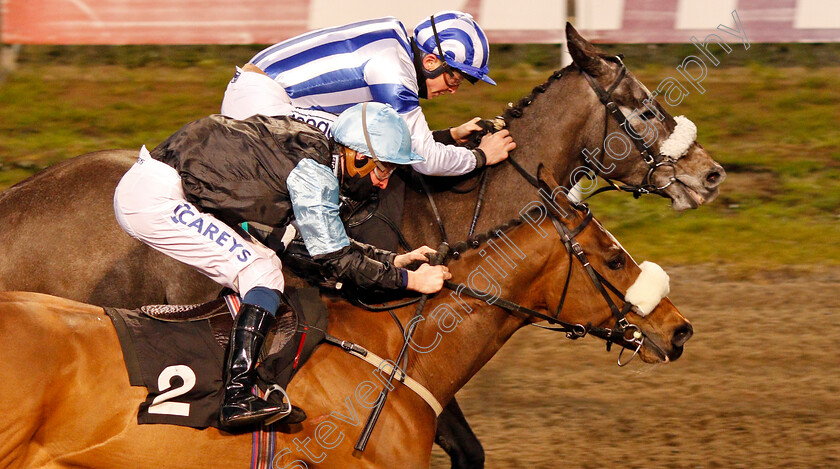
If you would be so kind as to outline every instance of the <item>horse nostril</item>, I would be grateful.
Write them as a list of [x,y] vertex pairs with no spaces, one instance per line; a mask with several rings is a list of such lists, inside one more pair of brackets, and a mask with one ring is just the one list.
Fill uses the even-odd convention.
[[725,178],[725,171],[719,166],[709,172],[706,177],[706,182],[709,187],[713,188],[720,184]]
[[672,341],[672,345],[676,347],[682,347],[693,335],[693,328],[690,323],[687,323],[682,325],[676,329],[673,335]]

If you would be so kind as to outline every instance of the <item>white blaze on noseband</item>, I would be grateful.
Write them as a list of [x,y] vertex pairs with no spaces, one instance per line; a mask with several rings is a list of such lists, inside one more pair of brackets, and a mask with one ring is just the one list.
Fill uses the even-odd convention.
[[640,266],[641,272],[634,283],[627,291],[625,295],[625,300],[634,305],[640,310],[640,315],[644,317],[651,312],[670,291],[669,278],[668,274],[657,264],[649,261],[644,261]]
[[670,158],[676,160],[685,155],[688,151],[691,145],[696,141],[697,133],[696,125],[690,120],[684,116],[678,116],[674,118],[677,124],[674,130],[671,134],[660,146],[660,154]]

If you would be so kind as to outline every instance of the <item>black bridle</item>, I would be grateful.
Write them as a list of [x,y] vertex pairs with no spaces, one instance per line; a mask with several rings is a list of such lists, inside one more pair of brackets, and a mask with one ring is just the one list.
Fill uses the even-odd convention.
[[[609,115],[617,123],[619,127],[631,140],[644,161],[649,168],[640,185],[617,184],[608,177],[590,166],[591,170],[602,177],[609,185],[601,188],[590,194],[587,198],[606,191],[616,190],[634,193],[635,199],[646,194],[659,193],[677,181],[675,165],[677,160],[670,156],[659,153],[655,154],[650,151],[641,138],[635,128],[620,109],[612,95],[626,77],[627,70],[620,55],[604,59],[619,64],[618,76],[606,90],[594,77],[584,71],[580,70],[599,100],[605,108],[604,131],[600,151],[601,155],[606,155],[606,140],[609,133]],[[652,180],[654,173],[660,168],[668,166],[672,169],[672,174],[664,185],[658,187]],[[537,178],[522,167],[513,157],[509,156],[508,160],[520,174],[534,187],[538,187]]]
[[[577,339],[588,334],[605,339],[608,351],[612,343],[618,343],[624,348],[636,348],[631,359],[622,363],[620,354],[618,361],[620,366],[626,365],[640,351],[645,339],[639,328],[626,320],[626,315],[634,306],[625,300],[622,293],[591,266],[582,248],[575,238],[591,222],[592,214],[587,204],[581,203],[572,206],[586,213],[581,224],[570,231],[549,209],[548,213],[569,255],[569,268],[560,301],[553,317],[500,298],[494,299],[493,304],[513,313],[517,312],[546,321],[554,326],[533,325],[537,327],[565,333],[568,338]],[[653,184],[651,179],[656,170],[664,166],[674,167],[676,160],[666,155],[651,153],[641,140],[635,137],[638,133],[613,99],[613,93],[626,77],[627,69],[619,55],[605,59],[620,65],[618,76],[606,90],[587,72],[580,70],[605,108],[604,133],[601,151],[605,155],[605,141],[608,134],[609,122],[607,115],[611,115],[625,134],[630,137],[649,169],[639,186],[617,185],[607,177],[601,175],[610,185],[594,192],[591,196],[607,190],[620,190],[634,193],[635,197],[660,191],[674,183],[677,179],[673,175],[667,184],[660,186]],[[572,272],[573,257],[578,259],[595,287],[606,301],[615,319],[615,326],[610,328],[568,323],[560,320],[559,316],[566,299]],[[472,238],[479,215],[488,180],[485,169],[477,184],[464,193],[480,188],[468,238],[474,248],[478,242]],[[428,197],[444,242],[448,244],[446,231],[431,192],[421,175],[420,180]],[[518,163],[510,154],[507,160],[528,183],[539,188],[539,180]],[[469,296],[485,301],[490,297],[489,293],[472,291],[447,280],[444,285],[450,289],[460,291]],[[488,126],[487,131],[499,130],[505,126],[502,118],[496,118],[494,130]],[[606,290],[610,291],[625,302],[620,309]],[[450,254],[456,258],[461,254],[455,251]],[[402,235],[396,226],[390,227]]]
[[[609,190],[619,190],[633,193],[636,198],[644,194],[658,193],[676,182],[676,170],[674,166],[676,159],[661,153],[653,154],[643,142],[635,128],[620,109],[618,105],[613,98],[613,93],[626,76],[627,70],[620,55],[605,59],[618,64],[620,68],[617,77],[609,87],[605,90],[598,81],[582,69],[581,72],[605,108],[604,129],[604,136],[601,147],[601,154],[606,156],[606,139],[608,134],[609,120],[607,115],[611,116],[627,136],[631,139],[642,158],[649,168],[640,185],[618,185],[601,173],[601,177],[611,185],[598,190],[590,196]],[[666,184],[662,186],[658,186],[652,182],[652,177],[655,171],[663,166],[670,166],[673,173]]]
[[[603,192],[615,190],[630,192],[637,198],[645,194],[659,193],[677,181],[675,165],[676,159],[667,155],[651,153],[642,140],[635,137],[639,135],[635,128],[619,108],[613,97],[614,92],[626,77],[627,70],[620,55],[604,59],[619,65],[618,76],[608,88],[604,89],[597,80],[584,71],[580,70],[605,108],[604,133],[600,150],[602,155],[606,155],[606,140],[609,130],[609,114],[631,140],[649,168],[640,185],[617,184],[604,174],[598,174],[609,184],[588,195],[587,199]],[[449,189],[457,193],[467,193],[479,188],[475,207],[467,239],[474,247],[476,243],[473,237],[481,212],[484,196],[488,187],[487,167],[483,167],[475,185],[467,189]],[[433,196],[423,176],[419,175],[421,185],[428,198],[436,222],[444,242],[449,243],[445,225],[439,212]],[[475,134],[473,144],[477,146],[481,136],[506,128],[505,118],[500,116],[494,119],[481,121],[477,123],[485,129]],[[538,188],[539,182],[536,176],[530,173],[510,154],[506,159],[523,178],[531,185]],[[655,171],[664,166],[671,166],[672,174],[667,183],[661,186],[654,184],[652,180]],[[401,244],[407,250],[411,250],[400,230],[391,223],[388,225],[399,235]],[[528,105],[534,100],[532,96],[520,105]],[[562,76],[558,70],[553,77],[557,79]],[[459,252],[453,252],[453,256],[457,258]],[[593,172],[598,173],[596,169],[589,167]],[[367,221],[368,217],[357,224]],[[545,92],[544,86],[540,91]]]
[[[575,340],[589,334],[606,341],[608,352],[613,342],[619,344],[623,348],[636,349],[629,360],[622,362],[620,353],[618,360],[619,366],[625,366],[637,355],[645,341],[645,336],[637,326],[628,322],[626,316],[634,306],[627,302],[620,291],[592,267],[588,260],[585,252],[576,238],[590,223],[593,217],[588,205],[580,203],[572,206],[577,210],[585,212],[583,221],[571,230],[547,207],[547,212],[569,255],[569,266],[562,294],[554,315],[550,316],[503,298],[496,298],[487,292],[478,292],[451,281],[445,281],[444,286],[450,289],[501,308],[512,314],[517,313],[543,320],[555,326],[543,326],[535,323],[531,325],[545,329],[565,333],[567,338]],[[607,303],[615,320],[615,325],[611,328],[565,322],[559,319],[568,291],[572,273],[573,257],[579,261],[587,274],[593,285],[600,293]],[[625,303],[619,308],[607,291],[611,291]]]
[[[443,283],[445,287],[502,309],[511,314],[520,314],[546,321],[555,327],[541,326],[535,323],[532,324],[545,329],[566,333],[568,339],[577,339],[589,334],[604,339],[609,350],[612,343],[618,343],[622,348],[618,358],[618,366],[626,366],[636,356],[645,342],[646,337],[639,327],[627,321],[626,316],[634,306],[626,301],[622,293],[591,266],[583,249],[575,238],[591,223],[593,216],[587,204],[573,204],[574,209],[585,212],[583,221],[573,229],[569,229],[552,211],[550,207],[545,208],[569,255],[569,268],[563,291],[555,313],[553,317],[506,299],[493,297],[489,292],[476,291],[448,280]],[[559,319],[569,288],[573,262],[572,256],[578,259],[595,287],[601,294],[609,306],[615,321],[614,327],[610,328],[598,326],[568,323]],[[406,361],[410,341],[419,322],[413,319],[407,328],[403,328],[397,317],[391,312],[403,335],[404,342],[390,375],[378,398],[377,403],[369,415],[354,448],[359,451],[364,451],[386,401],[398,368]],[[449,253],[448,243],[442,243],[437,252],[430,259],[431,265],[445,264]],[[426,302],[430,295],[423,295],[416,306],[415,319],[422,316]],[[632,349],[635,345],[635,350],[629,360],[622,362],[623,349]],[[625,302],[620,309],[606,290],[611,291]],[[344,341],[332,341],[349,350],[354,344],[345,345]]]
[[[620,109],[612,95],[627,76],[627,69],[620,55],[604,59],[619,65],[618,75],[608,88],[604,89],[598,81],[585,71],[580,71],[605,108],[604,131],[600,151],[606,158],[606,141],[609,131],[609,115],[630,139],[649,168],[640,185],[618,184],[603,174],[599,174],[608,184],[590,194],[588,198],[603,192],[615,190],[630,192],[637,198],[645,194],[659,193],[677,181],[675,164],[677,159],[661,153],[654,154],[647,147],[632,124]],[[474,246],[476,241],[472,239],[476,227],[488,181],[486,167],[478,181],[468,192],[480,186],[468,237]],[[530,173],[510,154],[507,160],[522,177],[531,185],[538,188],[539,182],[536,176]],[[507,126],[503,117],[497,117],[496,119],[478,122],[485,130],[477,134],[481,136],[489,132],[495,132]],[[432,195],[421,176],[421,180],[433,211],[444,241],[448,242],[443,221],[438,212]],[[652,181],[655,171],[666,166],[671,168],[672,174],[664,185],[658,186]],[[524,105],[530,104],[534,98],[528,98]],[[589,166],[592,171],[598,174],[596,169]],[[479,140],[476,138],[475,146]]]

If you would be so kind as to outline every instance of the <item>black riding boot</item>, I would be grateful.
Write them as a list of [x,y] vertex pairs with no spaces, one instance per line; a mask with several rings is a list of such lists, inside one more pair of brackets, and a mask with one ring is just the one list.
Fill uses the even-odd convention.
[[230,339],[230,349],[227,362],[225,382],[225,397],[220,416],[220,422],[223,427],[236,427],[252,425],[288,410],[288,404],[273,405],[254,395],[252,390],[256,380],[255,366],[266,336],[274,322],[274,316],[261,307],[243,303],[236,317]]

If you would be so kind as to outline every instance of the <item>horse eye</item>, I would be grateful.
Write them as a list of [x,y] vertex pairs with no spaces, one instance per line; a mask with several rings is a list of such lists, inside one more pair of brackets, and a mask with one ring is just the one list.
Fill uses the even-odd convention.
[[623,252],[607,262],[607,267],[613,270],[618,270],[624,267],[626,263],[625,254]]
[[640,115],[642,117],[647,120],[648,120],[652,119],[656,117],[656,114],[652,111],[648,110]]

